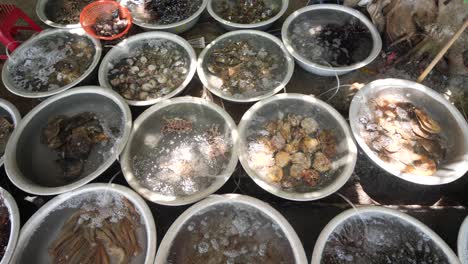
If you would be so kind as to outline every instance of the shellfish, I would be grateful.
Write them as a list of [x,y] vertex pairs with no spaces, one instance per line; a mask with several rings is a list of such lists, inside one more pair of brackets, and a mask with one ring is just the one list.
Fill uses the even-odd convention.
[[321,130],[317,122],[312,117],[303,117],[299,115],[288,114],[286,118],[267,121],[262,130],[258,131],[259,136],[249,145],[249,163],[263,175],[270,182],[277,184],[283,188],[295,188],[300,186],[313,187],[319,183],[321,174],[332,170],[332,160],[336,154],[336,140],[333,134],[330,130]]
[[367,144],[385,161],[399,170],[403,172],[419,175],[431,175],[435,173],[437,169],[437,165],[443,160],[446,151],[440,134],[441,128],[438,122],[433,119],[423,110],[414,106],[412,103],[395,100],[391,98],[383,98],[373,102],[375,107],[374,112],[374,120],[367,119],[365,123],[361,122],[365,131],[362,135]]
[[50,118],[47,124],[42,130],[41,141],[51,149],[55,150],[60,158],[57,160],[63,171],[65,179],[69,180],[73,180],[77,178],[81,175],[84,168],[84,164],[93,147],[100,142],[107,141],[108,137],[105,133],[100,121],[94,112],[85,112],[69,117],[61,115]]

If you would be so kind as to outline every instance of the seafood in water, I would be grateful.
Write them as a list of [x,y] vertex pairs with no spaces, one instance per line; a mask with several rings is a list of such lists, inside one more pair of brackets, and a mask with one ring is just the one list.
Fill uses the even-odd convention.
[[343,18],[344,25],[334,24],[322,24],[319,22],[315,22],[317,19],[313,17],[314,13],[307,13],[293,20],[289,28],[288,33],[292,46],[299,54],[312,62],[326,66],[341,67],[348,66],[366,59],[372,47],[372,37],[369,30],[356,18],[350,16],[345,19]]
[[219,157],[227,158],[226,157],[225,155],[228,150],[228,147],[226,143],[224,138],[219,130],[219,126],[218,124],[214,124],[205,132],[204,136],[209,146],[208,147],[208,153],[209,159],[215,159]]
[[6,146],[6,145],[11,134],[13,132],[14,126],[9,120],[7,117],[0,116],[0,156],[3,156]]
[[91,208],[83,207],[69,217],[62,227],[59,235],[51,244],[49,250],[49,255],[53,264],[71,263],[130,263],[131,259],[141,253],[142,249],[138,242],[137,231],[140,226],[140,221],[138,212],[128,200],[122,198],[122,203],[125,208],[119,208],[114,204],[107,207],[109,208]]
[[159,39],[153,39],[129,48],[131,52],[111,63],[109,68],[108,75],[109,84],[127,100],[132,100],[141,101],[160,98],[169,94],[181,85],[187,77],[190,67],[190,60],[187,52],[179,45],[172,41]]
[[66,180],[73,180],[79,177],[82,173],[87,158],[91,151],[93,146],[101,142],[107,141],[108,137],[104,132],[104,130],[96,114],[89,112],[85,112],[69,117],[60,115],[51,118],[43,129],[41,138],[41,142],[57,152],[59,157],[58,162],[62,168]]
[[108,37],[119,34],[120,33],[127,27],[127,21],[126,19],[122,19],[120,18],[119,9],[115,9],[110,15],[110,17],[103,18],[99,18],[92,27],[96,34],[96,35],[101,36]]
[[285,189],[298,188],[302,186],[310,187],[318,185],[323,174],[333,171],[333,161],[336,155],[336,141],[335,137],[331,131],[322,129],[316,120],[310,117],[304,117],[297,115],[290,114],[285,118],[266,122],[260,136],[253,138],[249,144],[249,164],[270,182],[278,184]]
[[373,111],[370,117],[361,117],[360,122],[363,128],[362,136],[366,142],[379,157],[400,171],[417,175],[433,175],[445,156],[446,150],[441,135],[442,130],[438,122],[421,109],[408,102],[397,101],[392,98],[381,98],[372,103]]
[[9,210],[8,209],[4,203],[3,199],[0,199],[0,260],[2,260],[6,250],[10,236],[10,232],[11,226]]
[[268,50],[264,47],[258,47],[250,40],[236,40],[228,39],[223,42],[221,42],[218,47],[214,47],[212,52],[207,54],[206,62],[206,66],[208,73],[214,75],[222,81],[211,83],[224,94],[240,97],[252,96],[264,93],[277,87],[283,79],[286,73],[283,65],[287,64],[285,59],[282,55],[282,51],[278,48],[278,51]]
[[266,1],[262,0],[248,0],[234,1],[224,0],[226,1],[221,1],[216,5],[217,1],[213,1],[214,8],[217,14],[219,14],[222,18],[231,22],[243,24],[249,24],[258,23],[269,19],[274,16],[279,12],[280,6],[274,4],[269,6]]
[[193,127],[192,121],[176,117],[174,118],[169,118],[171,119],[164,118],[165,123],[161,130],[162,134],[175,133],[188,133],[192,131]]
[[41,92],[53,90],[67,85],[75,81],[86,72],[92,63],[96,51],[93,42],[85,35],[81,35],[68,32],[63,33],[59,33],[38,39],[29,46],[14,53],[13,58],[8,65],[8,70],[15,85],[19,88],[32,92]]
[[160,263],[185,264],[198,264],[202,263],[217,264],[221,263],[234,264],[260,263],[265,264],[288,264],[295,263],[294,251],[283,229],[269,216],[255,207],[234,201],[215,204],[196,212],[181,226],[168,250],[167,258]]
[[52,21],[56,23],[64,25],[73,24],[78,24],[79,22],[80,14],[84,7],[95,0],[63,0],[61,1],[47,1],[45,11],[47,13],[47,17]]
[[202,1],[200,0],[150,0],[145,3],[145,9],[149,14],[153,22],[155,22],[162,25],[173,24],[188,18],[196,12],[201,7]]

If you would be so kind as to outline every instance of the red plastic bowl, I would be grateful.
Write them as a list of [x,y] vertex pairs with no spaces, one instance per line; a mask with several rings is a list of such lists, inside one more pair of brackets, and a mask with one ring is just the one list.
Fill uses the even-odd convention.
[[[132,19],[130,11],[125,7],[121,5],[117,2],[111,0],[97,1],[90,4],[85,7],[82,11],[80,15],[80,23],[82,27],[88,34],[97,39],[110,40],[118,39],[127,34],[132,24]],[[127,26],[123,31],[118,34],[110,36],[105,36],[97,35],[93,27],[97,20],[109,18],[116,9],[120,9],[119,10],[120,19],[124,19],[127,20]]]

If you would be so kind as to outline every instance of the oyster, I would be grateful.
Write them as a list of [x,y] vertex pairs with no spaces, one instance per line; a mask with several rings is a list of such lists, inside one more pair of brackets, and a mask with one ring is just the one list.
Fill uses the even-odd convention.
[[320,145],[320,141],[318,139],[312,138],[307,136],[307,137],[304,138],[301,143],[301,150],[305,153],[312,153],[318,150]]
[[84,164],[94,146],[100,142],[107,141],[108,137],[104,132],[104,130],[99,120],[95,114],[91,112],[86,112],[69,117],[60,115],[50,118],[46,126],[42,129],[41,141],[49,148],[58,152],[59,159],[57,160],[63,170],[65,179],[70,180],[74,180],[80,176],[84,168]]
[[277,166],[274,166],[269,168],[268,177],[272,182],[280,182],[283,177],[283,172],[282,168],[281,168]]
[[302,177],[303,179],[308,185],[313,186],[317,185],[319,181],[320,177],[320,173],[318,171],[311,169],[307,169],[309,170],[304,170],[302,173]]

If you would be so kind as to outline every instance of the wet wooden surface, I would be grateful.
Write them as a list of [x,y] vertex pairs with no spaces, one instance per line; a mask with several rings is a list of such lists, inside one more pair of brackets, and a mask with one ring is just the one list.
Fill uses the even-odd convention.
[[[403,181],[385,172],[372,163],[360,149],[355,171],[348,183],[335,194],[318,201],[308,202],[293,202],[273,196],[256,185],[246,174],[239,163],[231,179],[216,193],[238,193],[252,196],[267,202],[283,214],[295,229],[301,239],[308,258],[310,259],[315,241],[323,228],[334,216],[351,207],[340,195],[344,196],[357,206],[380,205],[404,211],[417,218],[430,227],[437,233],[456,251],[457,234],[462,221],[468,214],[468,178],[464,177],[452,183],[440,186],[424,186]],[[296,65],[294,75],[285,90],[289,92],[308,94],[327,100],[331,94],[329,90],[337,86],[336,77],[322,77],[313,75],[304,71]],[[12,193],[19,205],[23,225],[35,211],[52,197],[37,197],[34,202],[29,202],[24,199],[30,195],[16,188],[8,179],[3,168],[0,168],[0,186]],[[196,75],[183,94],[207,98],[222,105],[238,123],[243,114],[252,104],[235,104],[223,101],[207,93]],[[190,206],[169,207],[147,202],[151,209],[155,219],[158,235],[158,245],[166,231],[178,216]],[[225,31],[205,13],[196,27],[182,35],[187,39],[203,38],[208,43]],[[365,69],[340,77],[340,84],[364,83],[374,79],[392,77],[379,70],[382,62],[378,60]],[[349,104],[354,92],[347,87],[342,87],[336,96],[329,101],[347,120]],[[40,100],[20,98],[11,94],[1,85],[0,96],[14,103],[24,115],[40,102]],[[108,182],[115,175],[114,182],[128,186],[120,170],[120,165],[116,162],[102,175],[92,182]],[[307,1],[292,1],[286,15],[271,28],[270,32],[277,34],[283,20],[288,14],[305,5]],[[131,107],[134,119],[146,109],[145,107]],[[86,84],[98,85],[97,74]],[[102,43],[107,50],[116,43]],[[142,31],[137,28],[133,28],[132,35]]]

